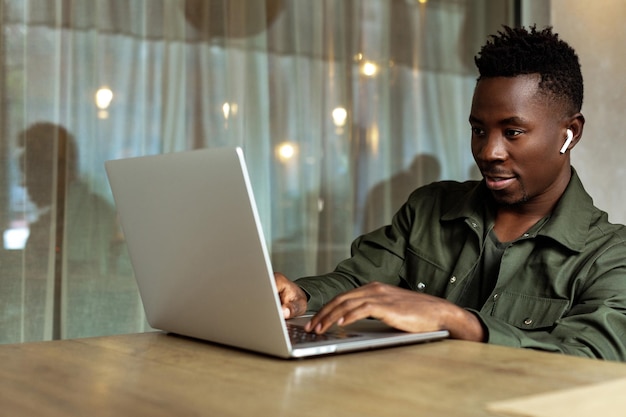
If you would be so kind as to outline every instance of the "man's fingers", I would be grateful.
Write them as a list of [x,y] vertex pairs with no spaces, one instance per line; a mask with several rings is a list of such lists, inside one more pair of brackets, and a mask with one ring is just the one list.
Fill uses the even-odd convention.
[[279,273],[274,274],[282,308],[284,318],[288,319],[298,316],[306,312],[307,300],[306,295],[302,289],[283,275]]
[[341,300],[337,300],[332,306],[328,305],[318,312],[306,326],[304,330],[320,333],[326,332],[333,324],[342,325],[350,324],[358,320],[371,316],[372,303],[367,297],[359,298],[348,297],[347,299]]
[[291,302],[283,302],[282,306],[283,308],[283,314],[285,319],[296,317],[301,315],[305,313],[305,308],[303,308],[302,302],[293,301]]

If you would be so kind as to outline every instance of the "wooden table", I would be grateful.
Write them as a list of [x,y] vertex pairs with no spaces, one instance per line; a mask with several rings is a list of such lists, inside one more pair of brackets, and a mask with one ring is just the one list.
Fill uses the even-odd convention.
[[157,332],[149,333],[0,346],[0,414],[13,417],[32,416],[353,416],[490,416],[484,407],[487,402],[590,384],[626,376],[626,364],[577,358],[556,354],[467,342],[448,340],[419,345],[302,360],[282,360]]

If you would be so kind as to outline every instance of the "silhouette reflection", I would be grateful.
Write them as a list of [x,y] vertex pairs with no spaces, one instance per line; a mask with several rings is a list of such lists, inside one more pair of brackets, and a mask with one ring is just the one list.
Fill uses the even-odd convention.
[[365,207],[363,221],[363,231],[367,232],[390,223],[392,217],[395,213],[407,199],[412,191],[421,186],[439,180],[441,168],[438,159],[433,156],[424,154],[417,154],[408,168],[398,173],[390,178],[375,185],[368,194]]
[[115,210],[104,198],[91,191],[89,185],[79,177],[77,147],[73,136],[64,127],[49,123],[35,123],[18,135],[18,146],[21,150],[20,163],[22,182],[35,209],[34,218],[29,224],[29,233],[20,264],[13,263],[3,279],[3,288],[8,291],[2,295],[4,307],[0,322],[2,330],[0,342],[33,341],[65,337],[79,337],[119,332],[121,319],[131,323],[129,315],[135,315],[136,293],[117,224]]

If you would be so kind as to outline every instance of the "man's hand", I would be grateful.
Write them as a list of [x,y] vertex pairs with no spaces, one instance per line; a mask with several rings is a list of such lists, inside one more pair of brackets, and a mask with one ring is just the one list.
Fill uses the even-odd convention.
[[284,319],[292,318],[304,314],[307,309],[307,297],[303,290],[297,285],[291,281],[281,273],[274,273],[277,288],[283,310]]
[[312,331],[316,333],[324,333],[333,323],[341,326],[369,317],[381,320],[392,327],[409,332],[418,332],[444,330],[448,330],[452,338],[484,342],[485,335],[481,323],[474,314],[444,299],[376,282],[373,282],[337,296],[322,308],[304,328],[308,331]]

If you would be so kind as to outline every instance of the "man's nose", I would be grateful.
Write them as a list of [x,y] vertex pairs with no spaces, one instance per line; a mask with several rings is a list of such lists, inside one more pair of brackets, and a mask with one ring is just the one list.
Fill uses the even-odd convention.
[[483,139],[479,152],[479,158],[485,161],[499,161],[507,159],[508,155],[506,138],[505,138],[498,134],[492,134]]

